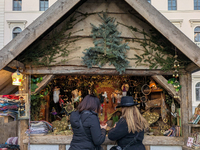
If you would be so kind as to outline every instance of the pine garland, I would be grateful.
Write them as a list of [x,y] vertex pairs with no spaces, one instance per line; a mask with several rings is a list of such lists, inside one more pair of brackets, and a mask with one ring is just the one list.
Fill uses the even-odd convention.
[[[53,64],[61,64],[66,62],[70,59],[66,57],[68,57],[71,51],[77,50],[77,49],[81,47],[77,47],[71,48],[71,44],[72,44],[81,39],[80,37],[71,38],[73,34],[84,30],[82,29],[81,29],[75,32],[70,32],[71,29],[78,23],[86,18],[90,15],[92,15],[92,14],[77,12],[76,13],[68,19],[65,23],[64,27],[60,30],[59,31],[55,29],[51,32],[51,36],[43,42],[39,42],[35,43],[29,47],[21,54],[16,58],[19,61],[24,63],[25,64],[29,64],[37,66],[49,66]],[[59,62],[56,61],[57,58],[61,58],[61,61]],[[66,34],[67,30],[70,33]],[[77,13],[81,15],[76,15]]]
[[[131,60],[136,60],[136,65],[144,65],[149,66],[150,69],[156,69],[161,66],[161,70],[168,71],[173,69],[174,61],[175,60],[173,56],[175,53],[175,49],[172,48],[176,47],[166,39],[164,38],[162,34],[157,31],[158,30],[151,29],[149,34],[147,33],[143,30],[142,31],[132,26],[128,26],[122,23],[118,23],[120,22],[117,23],[128,28],[131,32],[135,38],[129,41],[132,42],[136,42],[141,44],[139,45],[143,48],[141,49],[140,49],[133,47],[131,49],[142,51],[143,53],[140,55],[135,54],[133,58],[127,58]],[[191,62],[185,55],[181,54],[179,58],[180,66],[184,67],[185,66]],[[139,33],[143,35],[143,39],[141,39],[137,38],[135,33]]]
[[82,57],[83,61],[83,62],[88,68],[92,68],[93,65],[97,65],[101,68],[103,66],[107,63],[109,63],[109,65],[114,65],[117,71],[121,74],[122,74],[129,65],[129,61],[127,59],[126,53],[130,48],[127,43],[122,43],[121,33],[118,32],[117,28],[118,24],[115,24],[115,18],[107,16],[107,13],[103,13],[102,17],[99,12],[98,15],[101,19],[104,22],[98,27],[91,23],[92,29],[92,35],[91,35],[94,40],[93,42],[94,46],[87,49],[86,48],[84,53],[83,51],[84,57]]

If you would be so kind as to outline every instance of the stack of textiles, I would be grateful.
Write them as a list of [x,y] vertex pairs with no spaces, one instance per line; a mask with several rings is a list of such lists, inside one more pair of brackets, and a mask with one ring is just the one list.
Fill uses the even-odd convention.
[[19,100],[19,96],[11,95],[0,95],[0,116],[10,116],[14,118],[16,120],[17,115],[18,113],[18,109],[20,101]]
[[52,132],[53,128],[51,124],[49,122],[45,121],[31,121],[30,127],[30,131],[29,128],[26,132],[27,135],[45,135],[50,132]]
[[10,150],[20,150],[19,145],[5,144],[0,144],[0,149],[5,149],[6,148]]

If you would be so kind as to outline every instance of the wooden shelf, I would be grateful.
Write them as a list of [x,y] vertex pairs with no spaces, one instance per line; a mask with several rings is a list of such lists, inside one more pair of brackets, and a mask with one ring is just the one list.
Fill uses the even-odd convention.
[[[174,146],[174,145],[178,146],[182,146],[184,145],[184,141],[183,137],[176,137],[158,136],[146,136],[145,134],[143,142],[144,145],[152,145],[169,146]],[[44,136],[31,136],[30,141],[31,144],[67,144],[67,145],[71,143],[72,138],[72,134],[71,136],[57,135],[46,135]],[[114,145],[115,143],[115,141],[110,141],[106,135],[105,143],[104,141],[103,145]],[[28,144],[30,138],[26,137],[25,138],[23,141],[24,144]]]
[[153,90],[153,88],[151,91],[152,93],[157,92],[162,92],[164,90],[162,89],[157,89]]
[[200,124],[188,124],[188,126],[195,127],[200,127]]
[[183,146],[182,148],[184,148],[181,150],[196,150],[192,148],[187,146]]

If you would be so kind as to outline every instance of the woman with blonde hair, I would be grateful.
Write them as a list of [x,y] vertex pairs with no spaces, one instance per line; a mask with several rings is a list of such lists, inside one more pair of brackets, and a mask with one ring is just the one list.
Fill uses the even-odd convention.
[[149,126],[147,122],[141,114],[136,106],[137,104],[139,104],[134,102],[132,97],[130,96],[123,96],[121,100],[121,104],[118,106],[116,107],[121,107],[122,113],[122,117],[114,127],[114,128],[111,129],[108,134],[108,138],[113,141],[117,141],[118,147],[119,148],[114,148],[113,146],[113,149],[120,149],[120,148],[124,150],[124,149],[129,150],[145,150],[145,148],[142,142],[144,137],[144,130]]

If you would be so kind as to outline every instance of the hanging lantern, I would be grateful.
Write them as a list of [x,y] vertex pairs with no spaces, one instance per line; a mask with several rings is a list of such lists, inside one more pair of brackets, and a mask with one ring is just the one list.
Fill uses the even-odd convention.
[[156,89],[157,87],[156,83],[154,82],[156,81],[151,80],[149,86],[151,88]]
[[12,81],[13,79],[12,85],[22,86],[23,77],[23,73],[22,75],[18,70],[12,74]]

